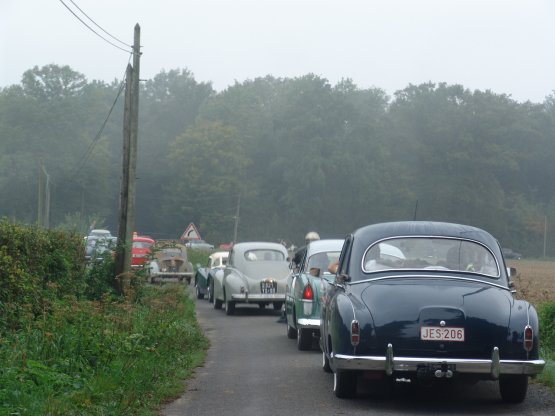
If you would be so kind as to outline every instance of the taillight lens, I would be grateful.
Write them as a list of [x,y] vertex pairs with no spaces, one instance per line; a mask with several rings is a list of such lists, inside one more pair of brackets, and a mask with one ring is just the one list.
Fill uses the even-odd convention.
[[303,300],[313,300],[313,296],[314,296],[313,290],[310,284],[307,284],[304,289],[303,291],[303,295],[302,296]]
[[351,322],[351,344],[356,347],[359,343],[360,339],[360,332],[359,323],[356,319]]
[[533,345],[533,339],[534,335],[532,327],[529,325],[527,325],[524,330],[524,349],[528,352],[532,351]]

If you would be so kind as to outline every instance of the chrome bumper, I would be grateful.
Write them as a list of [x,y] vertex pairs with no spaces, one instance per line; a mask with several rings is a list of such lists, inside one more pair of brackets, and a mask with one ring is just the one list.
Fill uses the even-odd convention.
[[543,369],[545,365],[545,361],[540,359],[536,360],[500,360],[499,355],[499,349],[496,347],[493,348],[491,359],[468,359],[444,358],[394,357],[393,352],[393,346],[389,344],[386,352],[386,356],[355,356],[340,354],[332,354],[331,358],[334,368],[346,370],[370,370],[385,371],[388,376],[396,372],[415,372],[419,367],[427,365],[441,365],[454,366],[454,373],[463,373],[488,375],[494,379],[498,379],[500,374],[511,374],[532,375],[539,374]]
[[304,318],[299,318],[297,321],[297,328],[315,329],[320,330],[320,319]]
[[231,299],[236,301],[251,302],[278,302],[285,301],[285,294],[257,294],[245,293],[243,294],[232,294]]

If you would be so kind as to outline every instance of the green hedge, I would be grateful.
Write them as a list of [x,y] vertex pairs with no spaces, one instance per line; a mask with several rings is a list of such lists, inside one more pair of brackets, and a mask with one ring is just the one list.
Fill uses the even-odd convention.
[[540,342],[542,347],[551,351],[555,351],[555,301],[550,302],[546,302],[538,305],[537,310],[540,323]]
[[85,293],[87,287],[84,276],[84,248],[82,238],[78,235],[58,230],[47,230],[39,228],[10,223],[3,218],[0,222],[0,330],[20,325],[20,321],[25,315],[36,316],[48,309],[52,300],[62,298],[66,296],[79,296]]

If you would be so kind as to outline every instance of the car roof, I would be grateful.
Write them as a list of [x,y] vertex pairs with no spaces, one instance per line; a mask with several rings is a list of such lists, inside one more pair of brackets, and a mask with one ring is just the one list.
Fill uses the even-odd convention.
[[147,242],[154,243],[154,240],[152,238],[141,236],[134,236],[133,239],[133,241],[138,242]]
[[210,255],[209,257],[213,259],[220,258],[228,258],[229,256],[229,252],[227,251],[218,251],[220,252],[215,252]]
[[287,257],[287,249],[283,245],[279,243],[267,242],[244,242],[242,243],[236,243],[232,250],[234,253],[243,254],[248,251],[253,250],[260,249],[277,250],[283,252]]
[[307,247],[307,254],[309,257],[315,253],[324,252],[337,251],[341,251],[342,247],[343,247],[344,239],[325,239],[323,240],[316,240],[309,243]]
[[366,243],[372,243],[386,238],[402,236],[437,236],[461,238],[475,240],[489,246],[498,246],[497,241],[491,234],[479,228],[473,226],[451,223],[427,221],[404,221],[402,222],[394,222],[374,224],[357,229],[353,234],[354,237]]

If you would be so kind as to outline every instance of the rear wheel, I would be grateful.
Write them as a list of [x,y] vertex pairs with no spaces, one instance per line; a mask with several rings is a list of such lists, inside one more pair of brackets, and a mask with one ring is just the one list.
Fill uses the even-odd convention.
[[290,326],[288,322],[287,325],[287,337],[290,339],[295,339],[297,335],[297,333],[296,329]]
[[282,306],[283,306],[283,302],[273,302],[273,306],[274,310],[278,311],[281,310]]
[[212,293],[213,305],[214,309],[222,309],[222,302],[219,298],[218,300]]
[[334,374],[334,392],[336,397],[341,398],[351,398],[356,395],[357,381],[357,374],[355,371],[341,370],[337,370]]
[[310,350],[312,346],[312,331],[307,329],[299,328],[298,327],[297,334],[297,346],[299,350],[303,351]]
[[225,300],[226,315],[234,315],[235,311],[235,302],[226,300],[226,302]]
[[214,298],[213,297],[213,285],[212,287],[211,282],[208,282],[207,286],[207,290],[208,300],[209,302],[213,302]]
[[332,371],[329,362],[329,360],[324,351],[322,351],[322,367],[323,371],[327,373],[331,373]]
[[510,403],[521,403],[525,398],[527,393],[528,383],[528,376],[524,375],[506,375],[500,377],[499,382],[500,393],[503,401]]
[[199,287],[197,283],[195,286],[196,290],[196,295],[197,299],[202,299],[204,298],[204,294],[202,293],[201,292]]
[[259,304],[259,308],[261,309],[265,309],[266,305],[265,303],[261,302]]

